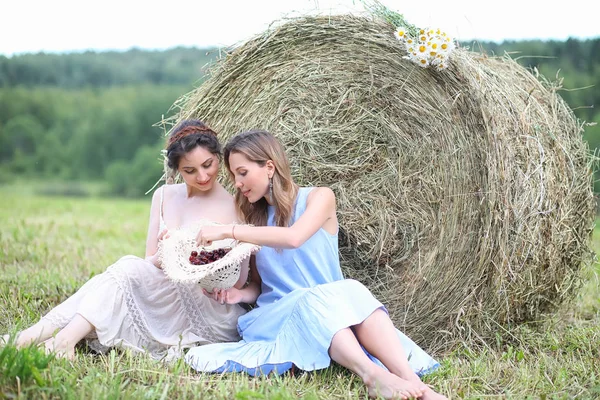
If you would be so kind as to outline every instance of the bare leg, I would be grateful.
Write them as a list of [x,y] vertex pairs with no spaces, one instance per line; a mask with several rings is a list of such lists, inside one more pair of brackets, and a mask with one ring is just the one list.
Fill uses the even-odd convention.
[[61,330],[57,334],[54,338],[48,339],[45,344],[47,351],[56,353],[58,356],[73,359],[75,354],[74,349],[76,344],[92,331],[94,328],[84,317],[77,313],[74,318]]
[[378,396],[382,396],[387,399],[396,398],[403,399],[420,397],[423,394],[422,383],[416,384],[393,374],[389,372],[372,362],[362,349],[355,335],[350,328],[346,328],[334,334],[329,351],[330,357],[339,364],[349,369],[357,374],[363,381],[368,389],[369,396],[373,397]]
[[35,344],[43,342],[51,337],[58,328],[49,321],[44,319],[42,319],[35,324],[19,333],[16,340],[15,345],[19,348],[26,346],[30,344]]
[[409,365],[407,356],[393,324],[386,312],[381,309],[377,309],[360,324],[353,326],[354,331],[359,342],[368,352],[380,360],[390,372],[406,380],[416,383],[423,392],[422,399],[445,399],[445,397],[435,392],[428,386],[422,383],[419,377],[414,373]]

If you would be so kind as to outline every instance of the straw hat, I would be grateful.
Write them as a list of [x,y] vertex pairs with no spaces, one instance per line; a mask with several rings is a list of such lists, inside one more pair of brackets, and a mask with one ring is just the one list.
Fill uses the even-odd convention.
[[[231,239],[215,241],[209,246],[199,247],[196,243],[196,237],[200,228],[204,226],[214,226],[219,224],[206,220],[202,220],[195,224],[183,227],[177,230],[169,231],[169,235],[159,243],[159,256],[164,272],[172,281],[188,283],[198,283],[204,288],[210,291],[214,288],[225,289],[232,287],[239,280],[241,263],[253,253],[259,250],[261,246]],[[209,264],[199,265],[191,264],[189,259],[192,251],[212,251],[221,248],[230,249],[223,257]]]

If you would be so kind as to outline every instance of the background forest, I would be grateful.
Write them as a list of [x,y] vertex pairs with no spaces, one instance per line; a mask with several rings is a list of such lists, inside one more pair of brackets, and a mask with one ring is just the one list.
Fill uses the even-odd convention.
[[[175,48],[163,51],[149,51],[134,49],[124,52],[93,52],[58,54],[26,54],[0,58],[0,183],[16,180],[29,180],[35,183],[38,192],[45,194],[87,195],[89,182],[102,182],[101,194],[131,197],[141,196],[153,186],[162,173],[160,150],[164,144],[163,129],[154,125],[168,115],[170,107],[176,99],[202,83],[207,64],[219,57],[219,49]],[[460,43],[474,51],[483,52],[491,56],[508,54],[519,63],[562,87],[559,92],[585,126],[584,138],[588,141],[591,152],[600,146],[600,111],[593,107],[600,102],[600,92],[596,86],[600,81],[600,38],[584,40],[570,39],[563,41],[511,41],[500,44],[483,42]],[[600,184],[596,182],[595,191],[600,193]]]

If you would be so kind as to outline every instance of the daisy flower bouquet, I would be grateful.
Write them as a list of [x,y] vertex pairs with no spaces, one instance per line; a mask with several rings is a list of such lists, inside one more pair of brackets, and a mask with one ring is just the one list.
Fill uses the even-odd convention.
[[361,0],[365,7],[370,13],[379,17],[385,20],[396,27],[395,36],[404,45],[407,55],[403,57],[409,60],[424,68],[428,67],[432,67],[438,70],[442,70],[448,68],[448,59],[449,55],[456,46],[454,40],[446,33],[437,28],[419,28],[406,20],[403,15],[391,10],[376,0]]
[[412,34],[406,27],[401,26],[396,29],[395,34],[396,38],[403,43],[408,54],[405,58],[410,60],[423,68],[431,66],[439,70],[447,69],[448,65],[448,57],[450,53],[455,47],[453,39],[444,32],[439,29],[419,29],[416,35]]

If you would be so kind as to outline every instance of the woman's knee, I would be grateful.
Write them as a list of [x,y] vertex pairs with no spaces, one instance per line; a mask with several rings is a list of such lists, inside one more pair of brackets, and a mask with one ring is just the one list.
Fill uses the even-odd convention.
[[139,257],[131,255],[126,255],[117,260],[117,261],[107,268],[109,269],[116,269],[125,272],[132,272],[136,269],[141,268],[145,270],[148,266],[152,266],[155,270],[157,268],[145,260]]

